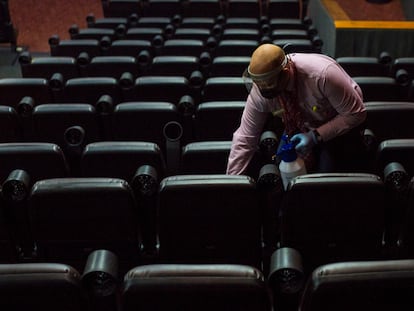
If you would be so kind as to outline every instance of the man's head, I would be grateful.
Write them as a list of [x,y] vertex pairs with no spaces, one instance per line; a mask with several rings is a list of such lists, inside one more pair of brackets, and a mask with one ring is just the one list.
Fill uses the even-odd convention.
[[288,68],[287,69],[288,60],[283,50],[279,46],[272,44],[262,44],[252,54],[249,66],[245,75],[251,79],[258,87],[262,95],[267,98],[272,98],[276,96],[287,87],[286,86],[289,79]]

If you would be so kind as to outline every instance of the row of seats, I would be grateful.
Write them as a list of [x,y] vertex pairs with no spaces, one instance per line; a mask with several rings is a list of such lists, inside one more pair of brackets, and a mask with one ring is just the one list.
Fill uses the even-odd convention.
[[[242,264],[257,267],[282,294],[299,293],[314,269],[328,263],[373,260],[386,260],[411,257],[413,236],[411,215],[412,211],[412,198],[401,191],[400,171],[396,170],[383,180],[379,176],[368,174],[310,174],[295,178],[283,195],[257,187],[251,178],[244,176],[210,175],[193,175],[171,176],[163,179],[153,197],[133,189],[125,180],[107,177],[46,179],[35,182],[31,188],[26,188],[21,174],[3,184],[4,214],[3,222],[7,225],[2,240],[3,255],[21,248],[26,251],[17,261],[63,262],[79,269],[93,250],[102,248],[112,251],[119,259],[120,269],[124,272],[137,265],[150,264]],[[413,184],[412,180],[405,184],[405,189],[411,191]]]
[[[147,141],[156,143],[165,151],[169,142],[174,141],[183,146],[188,143],[199,141],[231,141],[233,133],[238,126],[244,107],[244,100],[234,101],[227,100],[202,102],[196,107],[188,107],[182,102],[183,107],[178,106],[171,102],[164,102],[144,101],[119,103],[116,107],[111,107],[111,101],[103,95],[94,105],[81,103],[70,103],[42,104],[33,106],[33,100],[29,97],[25,97],[13,107],[9,106],[0,106],[1,128],[0,142],[29,141],[39,141],[56,143],[63,148],[67,146],[83,146],[88,143],[107,140],[130,141]],[[412,102],[383,102],[366,102],[368,116],[365,125],[368,149],[374,151],[380,142],[387,139],[406,138],[413,137],[411,124],[413,108]],[[268,127],[279,137],[283,127],[280,121],[272,119],[273,127]],[[185,114],[186,108],[188,112],[194,109],[193,113]],[[384,122],[390,127],[383,127]]]
[[[148,29],[138,29],[140,30],[134,39],[110,40],[107,36],[100,39],[82,39],[60,40],[58,36],[54,36],[50,38],[49,43],[52,56],[69,56],[77,58],[84,51],[91,57],[102,55],[113,56],[118,55],[138,57],[144,50],[151,55],[168,55],[173,56],[182,55],[199,57],[204,52],[208,52],[212,57],[221,56],[250,56],[252,52],[259,44],[266,43],[273,43],[284,47],[288,53],[297,52],[310,52],[319,53],[322,43],[315,38],[292,38],[274,39],[264,36],[258,39],[236,39],[233,33],[228,34],[234,39],[227,39],[217,40],[216,38],[209,36],[206,41],[199,39],[165,39],[160,35],[154,34],[152,29],[148,34],[142,33]],[[119,50],[122,46],[126,51]],[[245,38],[250,34],[245,34]]]
[[239,17],[231,17],[227,18],[221,15],[209,18],[205,17],[191,18],[178,15],[171,17],[139,17],[135,15],[128,18],[107,18],[95,19],[93,15],[88,15],[86,19],[88,25],[87,28],[79,28],[78,24],[73,24],[69,29],[69,34],[71,39],[100,39],[107,37],[113,41],[119,39],[151,39],[156,35],[162,35],[164,39],[185,38],[200,39],[206,41],[208,38],[213,37],[218,40],[231,38],[236,39],[253,39],[257,40],[264,36],[268,36],[272,39],[282,39],[287,37],[294,38],[309,38],[317,35],[317,30],[312,24],[312,20],[308,18],[301,19],[297,18],[273,18],[269,19],[263,16],[259,18]]
[[[94,248],[110,249],[119,256],[126,267],[149,259],[148,255],[155,255],[151,260],[174,263],[193,263],[214,262],[248,264],[267,272],[269,255],[273,249],[295,248],[303,258],[305,274],[324,263],[336,261],[386,258],[411,254],[413,235],[410,217],[404,217],[412,212],[412,199],[403,192],[411,188],[410,177],[401,164],[386,165],[384,178],[368,173],[333,173],[304,175],[293,179],[285,193],[281,189],[281,181],[275,165],[269,164],[275,171],[263,170],[257,181],[247,176],[232,176],[221,174],[172,175],[163,177],[159,172],[155,158],[145,153],[144,147],[138,151],[127,148],[118,151],[107,145],[89,146],[83,157],[82,177],[68,177],[66,163],[58,146],[13,144],[2,147],[3,170],[2,199],[3,245],[2,260],[58,260],[75,266]],[[6,167],[14,169],[6,172]],[[14,253],[20,249],[22,253]]]
[[166,39],[181,38],[188,38],[206,40],[212,35],[217,39],[253,39],[257,40],[266,35],[274,39],[280,39],[285,38],[290,34],[296,38],[306,38],[318,34],[310,19],[274,19],[268,20],[264,18],[225,18],[221,16],[214,18],[182,18],[175,16],[174,18],[158,17],[137,18],[137,21],[133,25],[123,24],[115,24],[121,20],[111,18],[93,19],[93,24],[89,23],[87,28],[79,28],[78,24],[73,24],[69,29],[69,34],[72,39],[96,39],[100,40],[103,37],[108,37],[113,41],[119,39],[151,39],[156,35],[162,35]]
[[126,17],[131,14],[137,14],[141,16],[172,16],[176,14],[182,14],[183,16],[200,17],[208,17],[220,15],[243,17],[258,17],[263,15],[279,17],[291,17],[298,18],[302,13],[302,1],[296,0],[270,0],[266,1],[252,0],[245,1],[237,0],[229,0],[225,1],[215,0],[190,0],[186,1],[174,0],[170,1],[162,0],[153,0],[143,1],[137,0],[133,1],[117,0],[104,0],[102,4],[105,17]]
[[[135,79],[141,76],[157,75],[162,76],[184,76],[198,87],[202,87],[206,79],[210,77],[235,77],[239,78],[249,63],[250,56],[219,56],[211,58],[210,54],[201,52],[200,57],[192,56],[157,56],[153,58],[147,53],[141,53],[138,57],[126,56],[97,56],[90,59],[88,54],[83,53],[76,59],[72,57],[31,57],[30,53],[22,53],[19,59],[23,77],[32,77],[48,79],[55,79],[54,74],[61,74],[63,82],[68,79],[80,77],[112,77],[124,83],[129,80]],[[400,61],[395,76],[377,75],[371,75],[369,68],[358,62],[359,66],[358,72],[352,69],[351,59],[347,64],[339,62],[363,89],[365,101],[382,100],[409,100],[412,96],[412,71],[409,65],[403,67]],[[130,80],[129,84],[134,83]],[[395,71],[397,67],[391,70]]]
[[[102,96],[110,97],[114,107],[122,102],[139,101],[165,101],[178,105],[182,101],[192,101],[186,106],[193,111],[198,104],[208,101],[219,101],[232,100],[245,101],[248,95],[243,78],[239,76],[217,76],[204,78],[203,74],[197,70],[191,72],[188,78],[183,73],[175,75],[170,74],[148,74],[134,78],[130,72],[121,73],[122,71],[114,71],[115,75],[122,75],[119,79],[111,77],[84,77],[65,80],[61,74],[55,73],[50,80],[42,78],[4,78],[0,80],[0,104],[17,108],[23,96],[30,96],[34,101],[34,105],[53,103],[86,103],[94,106]],[[364,101],[413,101],[414,95],[414,82],[402,85],[393,77],[354,77],[355,81],[359,84],[364,94]],[[111,63],[105,68],[115,68],[116,64]],[[165,72],[170,69],[165,68]],[[99,68],[95,72],[99,73]]]
[[[145,27],[156,28],[161,28],[167,31],[182,28],[201,28],[213,30],[217,29],[220,32],[225,29],[255,29],[260,30],[264,33],[268,33],[271,30],[282,30],[287,29],[308,30],[315,35],[317,30],[312,25],[312,21],[307,15],[302,18],[296,17],[287,18],[262,16],[258,17],[227,17],[223,15],[213,15],[210,17],[189,17],[178,15],[168,17],[158,16],[148,17],[132,14],[126,17],[108,17],[96,18],[94,14],[90,13],[86,17],[87,28],[91,28],[115,30],[115,33],[123,36],[128,29]],[[79,29],[77,24],[73,24],[69,29],[69,34],[76,34]]]
[[[54,143],[60,147],[71,164],[74,175],[80,170],[79,158],[85,148],[90,144],[106,146],[102,149],[140,149],[159,150],[153,153],[165,159],[167,170],[160,171],[191,173],[224,173],[231,146],[231,136],[238,122],[243,109],[243,102],[212,102],[200,105],[195,121],[192,140],[180,124],[172,104],[140,103],[122,104],[117,107],[111,120],[112,128],[100,128],[99,117],[92,106],[84,104],[41,105],[35,108],[32,118],[23,134],[16,114],[11,107],[2,107],[1,114],[2,143],[28,142]],[[401,148],[410,149],[409,141],[413,136],[411,124],[413,109],[412,103],[373,103],[367,103],[369,114],[364,133],[368,163],[366,165],[367,171],[377,173],[383,170],[384,165],[379,165],[373,160],[384,153],[382,145],[385,141],[401,140]],[[271,130],[263,132],[260,142],[260,150],[257,163],[251,167],[256,169],[266,163],[270,163],[278,144],[278,135]],[[391,119],[389,132],[385,129],[382,122]],[[211,120],[224,122],[221,126],[213,125]],[[403,161],[404,165],[412,172],[408,161]],[[253,177],[257,176],[252,168],[250,172]],[[139,141],[148,143],[141,146]],[[161,108],[165,108],[164,113],[160,112]]]
[[264,225],[262,214],[263,206],[260,202],[254,180],[246,176],[210,175],[184,175],[167,177],[160,181],[147,182],[150,172],[146,171],[130,183],[122,179],[110,177],[108,173],[98,172],[98,174],[109,177],[70,177],[37,180],[31,187],[28,174],[21,170],[13,172],[3,185],[2,224],[2,261],[10,262],[25,261],[36,261],[63,262],[78,268],[92,250],[101,248],[110,250],[117,255],[124,270],[132,266],[148,262],[179,263],[229,263],[248,264],[262,269],[263,262],[261,229]]
[[[0,152],[4,154],[1,178],[5,179],[13,169],[19,169],[18,165],[35,166],[37,173],[47,162],[40,157],[43,152],[53,156],[57,151],[58,157],[57,163],[64,163],[61,157],[65,158],[68,163],[59,167],[68,167],[69,171],[63,168],[55,172],[67,172],[60,176],[73,176],[103,174],[120,171],[116,176],[130,180],[140,165],[149,164],[155,167],[158,175],[162,177],[171,174],[225,173],[232,140],[203,140],[185,143],[178,137],[163,137],[157,136],[157,131],[161,132],[165,128],[145,127],[152,121],[144,123],[137,131],[146,132],[134,138],[126,135],[109,140],[98,140],[98,129],[92,124],[87,122],[88,116],[84,115],[85,124],[69,123],[67,115],[49,114],[45,106],[43,118],[41,114],[34,120],[37,122],[31,142],[20,142],[10,139],[10,143],[0,143]],[[412,136],[408,131],[394,132],[395,136],[387,135],[381,136],[382,122],[377,123],[378,131],[372,128],[376,124],[373,120],[371,128],[366,127],[365,134],[367,149],[367,163],[360,166],[365,167],[364,171],[378,174],[382,173],[386,164],[390,162],[401,162],[410,174],[414,173],[413,166],[409,161],[412,151]],[[271,131],[265,131],[262,135],[260,142],[260,147],[252,161],[248,174],[256,179],[259,174],[259,170],[264,164],[275,163],[272,159],[278,144],[277,135]],[[17,161],[24,149],[28,158],[35,157],[29,164]],[[168,131],[179,131],[178,123],[170,122]],[[114,170],[105,167],[107,161],[117,163]],[[13,129],[13,123],[1,123],[5,126],[4,131]],[[126,124],[125,133],[130,129],[131,125]],[[388,111],[392,115],[392,110],[385,110],[383,117]],[[141,117],[151,120],[147,114]],[[48,115],[52,119],[45,119]],[[409,116],[405,120],[412,120]],[[40,159],[38,164],[35,159]],[[121,124],[128,120],[124,119]]]
[[165,101],[178,105],[182,101],[191,101],[195,103],[188,103],[188,108],[194,108],[199,102],[226,100],[245,100],[247,96],[247,91],[242,77],[211,77],[205,81],[197,77],[187,79],[184,75],[179,76],[151,75],[134,78],[127,74],[119,79],[108,77],[95,77],[75,78],[64,81],[61,75],[56,75],[51,81],[41,78],[4,78],[0,80],[0,104],[17,108],[22,98],[26,96],[33,98],[35,106],[50,103],[86,103],[95,106],[102,96],[110,97],[114,107],[120,103],[134,101]]
[[[19,90],[3,100],[11,105],[4,110],[21,126],[18,131],[29,135],[31,140],[49,141],[57,139],[62,148],[50,143],[16,143],[0,144],[0,154],[3,146],[1,212],[2,262],[42,261],[42,264],[16,264],[4,266],[6,273],[13,269],[13,278],[7,280],[2,301],[7,309],[21,308],[20,303],[30,302],[30,308],[46,309],[117,309],[110,303],[98,307],[86,297],[80,272],[84,262],[97,249],[107,249],[118,257],[121,269],[119,310],[151,309],[208,310],[257,310],[284,309],[284,295],[298,294],[300,310],[362,309],[410,306],[411,261],[389,259],[411,257],[413,236],[411,223],[412,201],[411,139],[385,140],[388,135],[408,136],[411,103],[366,103],[372,117],[367,120],[366,135],[370,147],[381,152],[376,155],[375,173],[322,174],[301,176],[292,182],[286,192],[282,191],[276,165],[266,164],[256,177],[205,174],[202,170],[220,164],[220,172],[224,169],[231,141],[199,141],[180,147],[181,129],[193,128],[198,141],[200,132],[227,125],[228,119],[218,120],[230,108],[239,121],[246,94],[236,102],[205,102],[217,100],[217,95],[232,93],[227,83],[208,98],[204,92],[210,84],[206,79],[195,105],[188,97],[182,102],[183,94],[198,97],[191,93],[170,93],[165,85],[151,86],[165,98],[151,92],[145,100],[159,102],[127,103],[137,98],[116,97],[119,91],[112,92],[121,79],[123,71],[119,77],[87,80],[71,79],[44,79],[40,85],[49,91],[51,100],[43,101],[38,88]],[[93,289],[107,295],[113,284],[106,273],[97,273],[93,284],[103,286]],[[94,134],[103,140],[117,137],[120,125],[125,125],[125,135],[131,134],[129,141],[94,141]],[[205,121],[209,126],[198,126],[202,107],[213,113]],[[150,129],[161,115],[150,114],[158,108],[166,117],[154,131]],[[151,83],[154,77],[139,77],[134,77],[133,84]],[[383,115],[393,122],[392,131],[384,131]],[[149,135],[148,141],[161,140],[159,144],[135,141],[144,133]],[[274,297],[269,297],[268,284],[278,287]],[[104,82],[101,89],[93,95],[97,82]],[[185,155],[192,150],[195,157],[185,160]],[[183,162],[192,165],[191,170],[185,171]],[[21,299],[23,293],[32,293],[27,300]],[[45,288],[54,299],[42,295]],[[167,123],[173,124],[173,129],[164,128]],[[212,154],[218,150],[221,155],[215,158]],[[370,295],[381,296],[373,302]],[[89,269],[84,269],[83,276],[88,276]],[[62,287],[65,291],[64,297],[59,294]],[[177,92],[177,83],[170,87]],[[81,89],[75,90],[79,81]]]
[[[141,40],[141,46],[144,41],[150,42],[151,48],[145,47],[149,52],[158,55],[164,54],[172,55],[170,46],[178,41],[182,41],[183,46],[187,45],[185,49],[181,49],[177,55],[181,55],[186,50],[191,49],[189,40],[193,40],[192,45],[193,51],[196,44],[200,47],[196,56],[200,55],[199,51],[202,46],[205,51],[219,55],[226,52],[230,53],[230,47],[226,47],[227,41],[232,40],[240,41],[239,45],[256,44],[275,41],[280,45],[285,45],[288,39],[296,42],[289,42],[302,50],[319,51],[323,43],[317,35],[317,31],[308,17],[302,19],[298,17],[285,18],[249,17],[227,17],[215,14],[210,17],[187,17],[179,15],[164,16],[158,15],[149,17],[133,14],[126,17],[107,17],[96,19],[92,13],[86,17],[88,27],[81,29],[75,24],[70,27],[69,32],[71,40],[65,40],[61,41],[57,35],[51,37],[49,41],[52,55],[69,56],[78,56],[82,45],[83,51],[88,53],[91,57],[98,55],[113,55],[110,47],[113,42],[126,40],[130,41]],[[69,55],[70,49],[78,50]],[[251,55],[251,47],[246,55]],[[232,51],[240,56],[241,52]]]
[[240,77],[242,72],[247,68],[250,60],[250,56],[226,56],[216,57],[212,59],[208,53],[201,54],[201,58],[193,56],[156,56],[152,59],[150,55],[142,53],[137,57],[127,56],[97,56],[90,59],[87,54],[83,53],[78,58],[50,56],[32,57],[28,51],[20,54],[19,60],[21,69],[21,76],[24,78],[42,78],[50,80],[57,74],[62,75],[62,80],[65,81],[69,79],[83,77],[111,77],[117,79],[126,78],[135,79],[140,76],[147,75],[172,76],[183,76],[189,79],[200,79],[202,84],[205,77],[225,77],[229,76]]
[[389,76],[394,77],[398,77],[398,80],[403,84],[414,79],[414,57],[398,57],[394,59],[387,53],[384,52],[380,57],[358,57],[354,56],[344,57],[338,57],[336,60],[347,72],[351,77],[366,76],[372,76],[385,77]]
[[[82,274],[72,267],[62,264],[37,263],[33,264],[0,265],[1,307],[8,310],[21,310],[29,308],[33,310],[50,310],[81,311],[103,310],[114,311],[153,310],[157,311],[170,310],[231,310],[258,311],[283,310],[278,295],[272,295],[273,289],[266,281],[261,272],[249,266],[231,265],[153,265],[139,266],[118,277],[114,276],[115,269],[103,270],[113,258],[104,251],[100,251],[91,258],[103,259],[106,266],[97,267],[86,262],[87,273]],[[290,310],[314,311],[343,310],[406,310],[412,308],[413,260],[389,260],[387,261],[370,261],[328,264],[320,267],[314,271],[300,297],[299,307]],[[112,293],[119,288],[119,299]],[[114,282],[119,279],[119,286]]]
[[[109,103],[104,98],[98,106],[79,103],[44,104],[33,107],[24,108],[32,103],[26,96],[21,102],[17,113],[13,107],[0,106],[1,129],[0,142],[45,142],[57,144],[64,150],[68,158],[77,158],[79,151],[90,143],[105,141],[144,141],[157,144],[165,158],[176,164],[178,155],[204,150],[222,154],[220,159],[214,172],[224,172],[233,132],[237,129],[244,107],[244,101],[212,101],[199,104],[194,113],[186,116],[171,102],[132,102],[120,103],[111,110],[103,108]],[[412,138],[414,134],[411,125],[414,109],[412,102],[366,102],[368,115],[364,127],[367,151],[372,159],[380,143],[386,140]],[[269,149],[268,153],[272,153],[283,130],[283,125],[280,119],[272,118],[269,114],[269,122],[273,125],[267,127],[262,136],[264,150]],[[266,136],[269,131],[275,132],[271,135]],[[203,167],[195,165],[199,170]]]

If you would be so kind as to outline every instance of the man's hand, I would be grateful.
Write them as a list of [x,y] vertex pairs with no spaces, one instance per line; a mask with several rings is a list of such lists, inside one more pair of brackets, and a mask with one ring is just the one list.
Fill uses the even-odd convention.
[[294,144],[295,142],[295,148],[297,152],[301,154],[305,154],[309,153],[312,149],[318,142],[317,138],[314,132],[312,131],[308,131],[310,132],[296,134],[290,139]]

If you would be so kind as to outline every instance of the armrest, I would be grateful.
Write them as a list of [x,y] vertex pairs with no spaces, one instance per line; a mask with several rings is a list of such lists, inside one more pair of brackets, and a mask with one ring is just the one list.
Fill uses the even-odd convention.
[[269,284],[273,291],[285,294],[293,294],[300,291],[304,282],[304,275],[301,255],[296,249],[284,247],[276,250],[271,257],[269,273]]

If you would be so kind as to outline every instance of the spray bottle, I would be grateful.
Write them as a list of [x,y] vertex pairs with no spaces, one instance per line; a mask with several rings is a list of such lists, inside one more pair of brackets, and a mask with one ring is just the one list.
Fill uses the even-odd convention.
[[279,170],[281,175],[284,188],[286,190],[290,180],[297,176],[302,175],[307,173],[305,164],[302,158],[298,157],[295,148],[295,144],[290,141],[288,136],[284,135],[282,138],[284,142],[277,154],[281,159],[279,166]]

